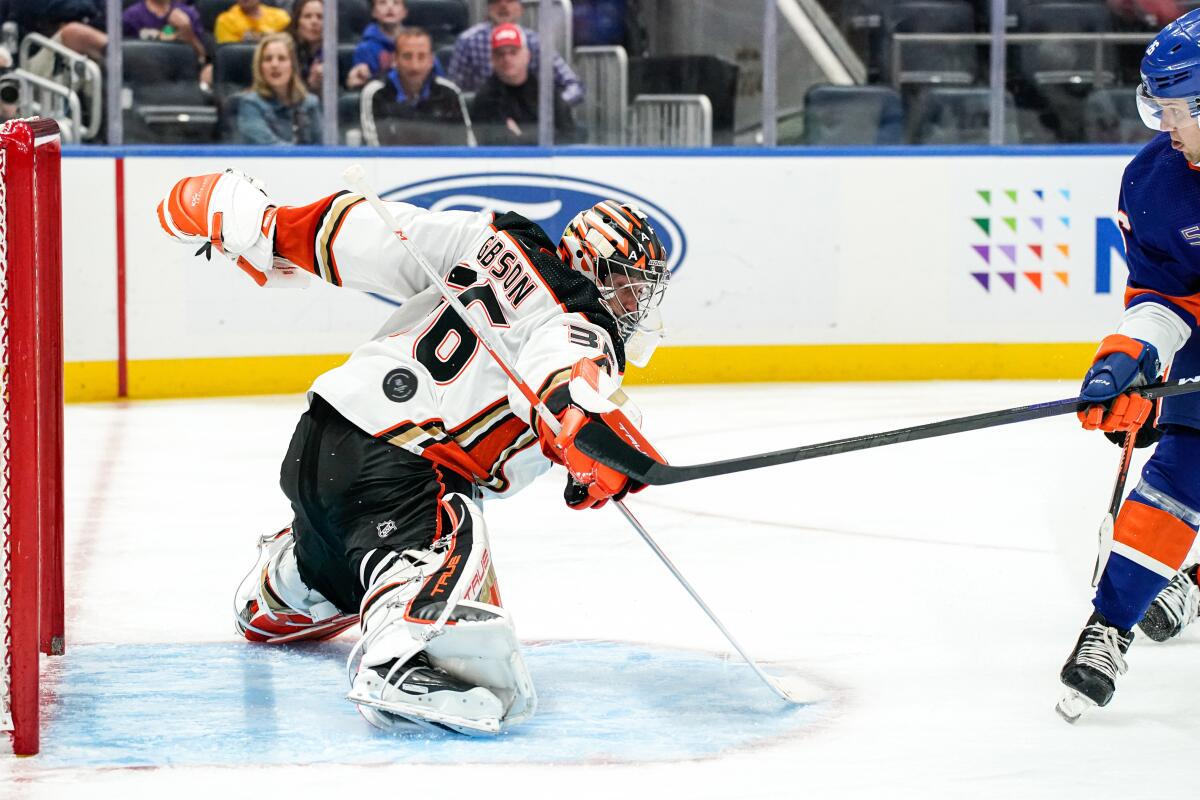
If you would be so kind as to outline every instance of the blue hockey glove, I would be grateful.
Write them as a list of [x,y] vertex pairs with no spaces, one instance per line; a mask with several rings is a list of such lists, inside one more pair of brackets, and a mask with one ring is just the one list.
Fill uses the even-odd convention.
[[1112,334],[1102,341],[1092,366],[1085,376],[1080,395],[1082,399],[1094,401],[1095,405],[1090,406],[1078,415],[1085,429],[1091,430],[1116,431],[1136,430],[1148,419],[1154,403],[1129,390],[1153,381],[1162,372],[1157,350],[1149,343],[1119,334]]

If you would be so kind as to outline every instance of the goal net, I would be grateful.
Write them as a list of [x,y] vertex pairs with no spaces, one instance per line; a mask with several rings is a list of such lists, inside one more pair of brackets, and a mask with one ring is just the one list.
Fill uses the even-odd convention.
[[38,753],[40,737],[40,653],[60,654],[64,651],[62,439],[62,304],[60,144],[58,126],[52,119],[11,120],[0,126],[0,419],[0,627],[4,655],[0,665],[0,731],[11,732],[12,752],[21,756]]

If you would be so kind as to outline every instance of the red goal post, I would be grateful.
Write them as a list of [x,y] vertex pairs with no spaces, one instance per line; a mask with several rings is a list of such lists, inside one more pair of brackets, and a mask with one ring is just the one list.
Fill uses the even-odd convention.
[[40,654],[64,653],[63,538],[63,421],[61,152],[58,124],[50,119],[11,120],[0,126],[0,411],[0,630],[3,635],[3,659],[0,663],[0,729],[11,732],[13,754],[37,754],[40,744]]

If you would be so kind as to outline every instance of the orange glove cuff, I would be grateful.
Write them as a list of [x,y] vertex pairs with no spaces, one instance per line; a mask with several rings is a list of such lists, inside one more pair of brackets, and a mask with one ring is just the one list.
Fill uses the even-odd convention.
[[1093,361],[1098,361],[1106,356],[1120,353],[1128,356],[1136,361],[1141,357],[1144,347],[1142,343],[1122,334],[1111,334],[1102,340]]

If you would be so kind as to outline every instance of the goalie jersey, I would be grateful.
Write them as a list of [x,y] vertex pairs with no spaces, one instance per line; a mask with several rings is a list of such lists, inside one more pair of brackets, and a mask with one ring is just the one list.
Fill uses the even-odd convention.
[[571,366],[583,358],[595,360],[618,384],[624,371],[624,352],[615,321],[589,279],[563,265],[542,228],[515,213],[432,212],[404,203],[387,204],[400,227],[469,310],[470,327],[442,297],[423,270],[360,195],[340,193],[303,207],[280,207],[275,214],[275,253],[332,284],[380,293],[405,302],[374,339],[357,348],[346,363],[320,376],[310,388],[361,430],[428,459],[471,480],[491,494],[503,496],[523,487],[551,465],[536,445],[532,407],[478,340],[471,327],[487,326],[516,370],[543,399],[568,379]]

